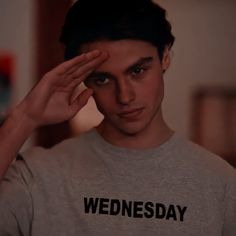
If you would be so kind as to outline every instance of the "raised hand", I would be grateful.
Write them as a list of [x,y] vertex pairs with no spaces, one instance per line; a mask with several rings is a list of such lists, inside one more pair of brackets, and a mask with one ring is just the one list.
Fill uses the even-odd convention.
[[91,89],[87,89],[80,94],[79,95],[75,94],[76,87],[94,70],[102,63],[105,61],[108,56],[107,54],[97,50],[95,50],[79,56],[71,60],[64,62],[46,74],[39,82],[29,93],[22,102],[13,109],[12,110],[6,120],[0,128],[0,183],[11,162],[15,159],[17,154],[25,141],[35,129],[42,125],[59,123],[72,118],[86,103],[93,92]]
[[30,122],[33,122],[36,128],[42,125],[59,123],[72,118],[86,103],[93,92],[91,89],[87,89],[77,96],[75,96],[75,89],[81,82],[85,80],[88,75],[108,57],[107,54],[97,50],[95,50],[79,56],[63,63],[47,73],[40,81],[30,92],[23,101],[19,104],[17,108],[20,109],[24,116],[29,119]]

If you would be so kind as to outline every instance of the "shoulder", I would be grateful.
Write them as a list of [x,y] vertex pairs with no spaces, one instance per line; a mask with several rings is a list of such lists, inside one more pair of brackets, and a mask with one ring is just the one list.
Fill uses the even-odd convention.
[[190,168],[192,172],[197,172],[199,175],[216,177],[223,178],[227,179],[228,178],[236,180],[236,171],[234,167],[232,166],[221,157],[213,153],[201,146],[178,135],[177,134],[177,139],[176,144],[174,147],[176,153],[177,153],[178,157],[177,158],[181,163],[183,165]]
[[78,160],[83,157],[80,157],[89,154],[81,154],[89,152],[89,142],[86,138],[84,133],[78,137],[68,138],[70,139],[65,140],[49,149],[37,146],[36,147],[32,147],[20,153],[22,160],[16,161],[11,168],[17,169],[18,172],[22,172],[32,176],[52,176],[50,175],[58,176],[64,172],[68,171],[75,163],[80,161]]
[[22,158],[14,162],[9,169],[4,179],[4,182],[10,184],[13,189],[20,184],[24,188],[33,192],[39,188],[50,189],[54,188],[55,189],[65,185],[73,179],[76,179],[81,182],[87,175],[96,175],[97,173],[96,169],[100,165],[99,158],[96,157],[91,150],[90,145],[90,137],[86,134],[81,135],[81,136],[65,140],[50,149],[46,149],[41,147],[33,147],[21,153]]
[[87,134],[81,134],[80,136],[74,137],[64,140],[61,142],[50,148],[45,148],[38,146],[32,147],[20,153],[24,160],[31,161],[35,160],[40,162],[45,160],[46,158],[47,163],[51,161],[53,162],[58,160],[60,161],[64,159],[68,160],[69,159],[73,156],[82,152],[88,148],[89,146],[89,140],[86,138]]

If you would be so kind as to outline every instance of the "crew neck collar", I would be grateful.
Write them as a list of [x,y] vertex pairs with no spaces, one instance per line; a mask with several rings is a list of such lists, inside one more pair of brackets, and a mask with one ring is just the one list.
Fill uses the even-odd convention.
[[118,156],[122,158],[123,157],[130,156],[130,158],[140,159],[141,158],[145,157],[151,158],[158,155],[167,154],[173,145],[175,145],[178,139],[178,135],[175,133],[167,140],[159,146],[151,148],[140,149],[128,148],[116,146],[108,142],[99,134],[95,128],[94,128],[87,132],[85,136],[92,142],[92,146],[90,147],[97,149],[97,151],[101,150],[100,151],[111,155],[112,156]]

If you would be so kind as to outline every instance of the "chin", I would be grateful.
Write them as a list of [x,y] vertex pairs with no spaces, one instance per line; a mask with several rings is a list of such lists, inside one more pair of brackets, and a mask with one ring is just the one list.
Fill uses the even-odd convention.
[[147,126],[143,124],[144,125],[138,124],[127,124],[125,125],[120,126],[116,127],[120,130],[119,131],[128,136],[135,136],[141,133],[145,130]]
[[146,131],[151,128],[150,127],[152,122],[152,120],[145,119],[133,120],[129,120],[123,121],[119,119],[109,120],[104,119],[102,123],[101,124],[101,129],[107,130],[106,131],[106,132],[115,134],[116,132],[117,134],[120,133],[121,135],[128,136],[136,136]]

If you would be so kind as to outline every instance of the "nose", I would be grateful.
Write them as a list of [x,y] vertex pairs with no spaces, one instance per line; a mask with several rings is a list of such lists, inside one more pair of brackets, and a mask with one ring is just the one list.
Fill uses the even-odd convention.
[[136,96],[135,89],[133,85],[132,86],[132,82],[126,79],[122,79],[121,81],[120,79],[118,83],[117,81],[117,99],[119,103],[123,105],[127,105],[134,100],[135,100]]

